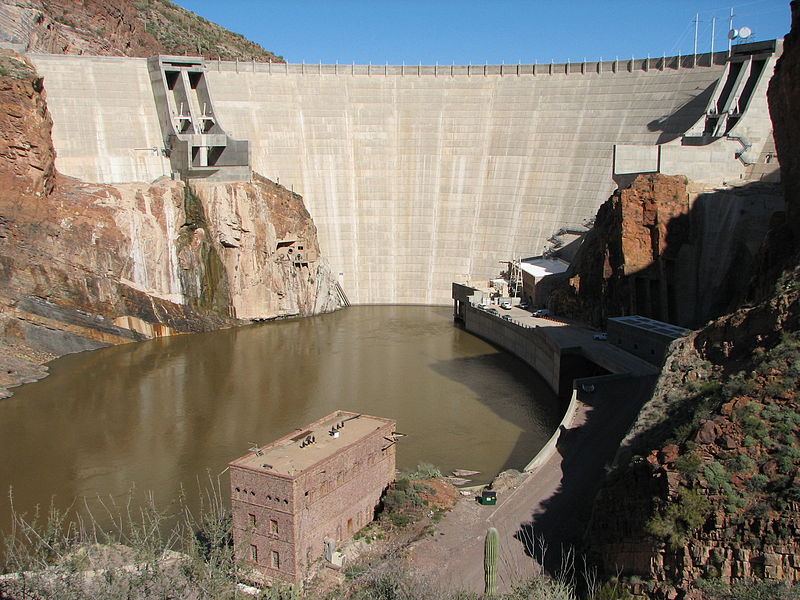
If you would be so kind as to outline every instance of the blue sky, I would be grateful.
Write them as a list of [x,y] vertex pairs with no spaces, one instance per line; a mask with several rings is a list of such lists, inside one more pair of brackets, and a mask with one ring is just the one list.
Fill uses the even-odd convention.
[[176,0],[178,4],[255,41],[291,62],[405,64],[485,64],[576,61],[619,58],[690,54],[694,47],[695,15],[699,13],[698,52],[708,51],[711,46],[712,18],[716,17],[714,50],[727,49],[730,7],[734,9],[734,27],[748,26],[753,32],[752,39],[769,39],[787,34],[791,24],[788,0],[744,0],[726,3],[719,0],[571,0],[551,1],[529,0],[370,0]]

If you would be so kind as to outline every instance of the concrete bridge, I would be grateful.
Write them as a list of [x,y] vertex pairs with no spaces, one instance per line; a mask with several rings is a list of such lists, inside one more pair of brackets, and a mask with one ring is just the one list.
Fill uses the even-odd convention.
[[[568,64],[455,66],[309,65],[204,61],[203,98],[213,105],[214,121],[231,141],[248,140],[252,169],[303,195],[319,231],[320,245],[352,303],[448,304],[452,280],[482,281],[497,274],[502,260],[541,253],[549,237],[559,228],[580,228],[614,189],[615,146],[618,174],[640,171],[692,172],[714,184],[747,178],[770,151],[771,133],[765,95],[776,57],[772,47],[714,55]],[[90,181],[109,183],[150,180],[172,175],[175,167],[165,155],[163,89],[156,92],[147,59],[71,56],[32,55],[48,94],[60,172]],[[184,153],[191,160],[191,135]],[[196,112],[210,111],[194,101]]]

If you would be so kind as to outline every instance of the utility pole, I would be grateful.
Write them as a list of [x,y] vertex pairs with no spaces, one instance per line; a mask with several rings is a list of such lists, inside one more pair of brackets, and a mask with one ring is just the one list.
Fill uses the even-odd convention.
[[698,34],[699,22],[699,13],[697,13],[694,22],[695,22],[694,45],[694,57],[693,62],[696,67],[697,59]]
[[712,17],[711,41],[711,49],[710,47],[711,54],[711,58],[712,64],[714,59],[713,55],[714,53],[715,31],[716,17]]

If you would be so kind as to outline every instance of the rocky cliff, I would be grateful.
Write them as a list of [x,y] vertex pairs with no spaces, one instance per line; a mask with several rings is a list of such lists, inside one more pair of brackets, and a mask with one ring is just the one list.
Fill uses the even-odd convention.
[[800,583],[800,370],[800,254],[798,248],[800,184],[798,123],[800,50],[800,6],[792,2],[793,26],[770,89],[770,104],[786,196],[784,209],[771,216],[769,233],[755,259],[746,304],[674,343],[652,396],[623,443],[611,471],[596,500],[587,542],[605,571],[640,577],[642,582],[630,586],[652,598],[692,598],[743,597],[748,582],[761,581],[760,596],[751,590],[748,597],[778,597],[782,583]]
[[706,189],[690,182],[681,176],[669,176],[655,173],[638,175],[628,187],[617,191],[598,211],[593,228],[588,234],[566,275],[547,278],[540,286],[549,293],[548,306],[557,314],[574,317],[602,328],[609,317],[637,314],[689,327],[695,327],[738,307],[748,292],[748,283],[756,268],[760,245],[776,214],[783,209],[784,201],[778,184],[756,183],[723,189]]
[[595,503],[589,542],[602,566],[611,574],[618,570],[650,580],[653,598],[685,597],[702,578],[730,583],[752,578],[799,582],[800,564],[796,561],[800,531],[800,386],[800,267],[786,271],[775,285],[773,295],[752,307],[743,308],[676,342],[654,391],[620,449],[615,467]]
[[85,183],[56,173],[50,132],[52,128],[40,79],[25,58],[4,50],[0,54],[0,306],[1,351],[0,388],[17,384],[44,373],[34,365],[61,354],[179,332],[198,331],[261,319],[312,314],[335,309],[338,305],[334,282],[318,249],[316,230],[300,196],[256,175],[252,183],[188,185],[170,180],[109,186]]
[[145,57],[161,54],[204,56],[212,59],[284,62],[282,58],[254,43],[166,0],[5,0],[0,6],[0,42],[19,51],[64,54],[82,54]]

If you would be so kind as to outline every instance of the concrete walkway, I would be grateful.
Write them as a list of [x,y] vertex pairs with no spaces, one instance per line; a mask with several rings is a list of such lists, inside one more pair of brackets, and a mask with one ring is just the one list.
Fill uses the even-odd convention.
[[[418,542],[411,549],[409,559],[415,571],[441,586],[483,593],[483,544],[487,528],[494,525],[500,533],[500,559],[498,567],[498,591],[507,591],[514,583],[545,570],[551,573],[558,572],[562,555],[559,549],[579,544],[589,518],[593,499],[620,442],[650,391],[655,378],[647,377],[614,378],[596,384],[595,394],[582,394],[580,405],[570,426],[561,431],[557,453],[534,473],[522,475],[517,489],[499,493],[497,506],[481,506],[471,498],[465,498],[443,519],[434,535]],[[548,547],[545,553],[536,541],[540,537]]]

